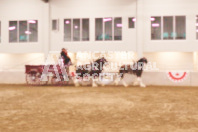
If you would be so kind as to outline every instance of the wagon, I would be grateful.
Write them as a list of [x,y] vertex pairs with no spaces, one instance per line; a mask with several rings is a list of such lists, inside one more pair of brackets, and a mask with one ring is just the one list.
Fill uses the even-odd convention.
[[[59,65],[25,65],[26,81],[27,84],[30,85],[44,85],[48,84],[48,83],[50,79],[51,80],[51,84],[54,85],[65,85],[69,84],[69,81],[65,81],[64,77],[61,71],[61,68],[63,68]],[[50,67],[48,68],[48,72],[47,72],[48,74],[43,74],[43,73],[45,66],[46,66]],[[69,74],[69,79],[70,81],[71,77]],[[49,79],[49,76],[51,76],[51,78]],[[50,73],[52,74],[49,75],[49,73]],[[60,78],[57,77],[59,76]]]

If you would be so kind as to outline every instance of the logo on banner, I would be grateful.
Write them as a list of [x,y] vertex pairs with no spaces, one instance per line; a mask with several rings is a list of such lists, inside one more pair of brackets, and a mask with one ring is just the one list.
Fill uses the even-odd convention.
[[171,81],[176,82],[180,82],[184,81],[187,77],[188,73],[187,71],[169,71],[168,73],[168,77]]

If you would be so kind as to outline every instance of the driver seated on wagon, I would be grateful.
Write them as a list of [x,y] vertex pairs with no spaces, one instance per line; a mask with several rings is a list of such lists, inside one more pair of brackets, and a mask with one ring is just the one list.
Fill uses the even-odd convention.
[[61,58],[63,61],[63,63],[66,69],[66,72],[69,73],[69,66],[73,64],[72,63],[70,57],[68,55],[67,49],[63,48],[62,49],[62,50],[60,54],[61,54]]

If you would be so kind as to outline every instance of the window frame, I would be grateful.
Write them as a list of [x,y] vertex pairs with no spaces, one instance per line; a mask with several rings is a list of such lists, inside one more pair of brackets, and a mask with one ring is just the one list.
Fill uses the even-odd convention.
[[187,25],[186,21],[187,23],[186,19],[186,15],[173,15],[175,16],[167,15],[160,16],[154,15],[156,16],[150,16],[149,20],[150,18],[150,29],[151,29],[152,23],[151,18],[156,17],[160,17],[161,19],[161,38],[159,39],[152,39],[151,34],[152,32],[151,31],[153,30],[150,30],[150,38],[151,41],[168,41],[177,40],[181,40],[182,41],[187,40],[187,37],[185,36],[185,39],[176,39],[175,35],[173,38],[174,39],[165,39],[163,38],[164,28],[164,17],[173,17],[173,33],[176,33],[176,17],[180,17],[181,16],[185,17],[185,33],[186,35],[186,25]]
[[[162,16],[151,16],[150,19],[150,39],[154,41],[158,41],[163,40],[162,37],[163,30],[162,29],[163,25],[163,21]],[[160,39],[152,39],[152,24],[153,24],[151,20],[151,18],[155,18],[158,17],[160,18],[160,27],[161,25],[160,29],[161,27],[160,31],[161,35],[160,34]]]
[[[94,20],[95,28],[94,26],[95,31],[94,40],[96,42],[112,42],[115,41],[113,42],[119,41],[117,42],[123,41],[123,17],[96,17]],[[96,40],[96,19],[102,19],[102,29],[103,27],[102,31],[102,35],[105,34],[105,24],[104,19],[107,18],[112,18],[111,22],[112,20],[111,28],[112,26],[112,39],[110,40],[105,40],[105,37],[102,38],[102,40]],[[114,26],[115,22],[115,18],[121,18],[122,29],[121,34],[122,32],[121,36],[121,40],[117,40],[113,39],[115,38],[115,31]]]
[[[27,19],[29,20],[9,20],[8,23],[8,43],[22,43],[20,44],[25,43],[38,43],[39,41],[39,28],[38,19]],[[30,28],[29,24],[30,24],[28,21],[36,21],[37,23],[37,41],[35,42],[30,41],[29,38],[29,34],[27,34],[28,38],[27,36],[27,42],[20,42],[19,38],[20,36],[20,23],[19,25],[20,21],[27,21],[27,26],[28,31],[30,31],[30,30],[29,26]],[[16,21],[17,23],[17,30],[18,28],[17,33],[17,42],[10,42],[10,30],[9,32],[10,22],[12,21]]]
[[[136,28],[136,19],[137,21],[136,17],[132,16],[133,17],[128,17],[128,29],[135,29]],[[134,23],[133,26],[135,27],[130,27],[130,22],[129,24],[130,19],[135,19],[135,21],[132,22]]]
[[[73,43],[78,42],[90,42],[90,22],[90,18],[86,18],[88,17],[84,18],[64,18],[63,21],[63,42],[67,43],[68,42],[75,42]],[[75,19],[79,19],[80,21],[80,28],[79,26],[80,32],[80,37],[79,41],[74,41],[73,36],[74,38],[74,34],[73,25],[74,25],[73,20]],[[68,20],[66,19],[71,20],[71,28],[70,26],[71,33],[70,31],[71,35],[71,39],[70,37],[71,40],[69,41],[65,41],[65,20]],[[88,19],[89,23],[89,28],[88,33],[89,31],[89,37],[88,35],[89,39],[89,40],[83,40],[83,19]]]
[[195,22],[195,32],[196,40],[198,40],[198,15],[194,16],[196,17]]
[[0,19],[0,43],[1,45],[2,37],[2,36],[1,32],[2,34],[1,30],[2,28],[1,24],[2,26],[2,21]]

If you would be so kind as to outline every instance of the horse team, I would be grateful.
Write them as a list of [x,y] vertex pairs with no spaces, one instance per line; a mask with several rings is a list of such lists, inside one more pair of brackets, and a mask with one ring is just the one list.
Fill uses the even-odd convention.
[[[74,80],[75,87],[80,85],[79,80],[84,80],[84,78],[91,77],[92,81],[92,87],[97,87],[97,81],[96,81],[102,73],[103,70],[105,65],[108,65],[108,61],[107,61],[104,57],[100,58],[90,64],[76,66],[76,76]],[[148,63],[147,59],[144,57],[140,59],[135,63],[131,65],[122,65],[119,69],[119,77],[115,79],[114,84],[117,86],[120,80],[125,87],[129,86],[128,85],[124,80],[124,76],[128,73],[128,74],[132,74],[136,76],[137,77],[133,84],[134,85],[138,85],[141,87],[146,87],[144,83],[143,83],[141,78],[142,76],[144,65]]]

